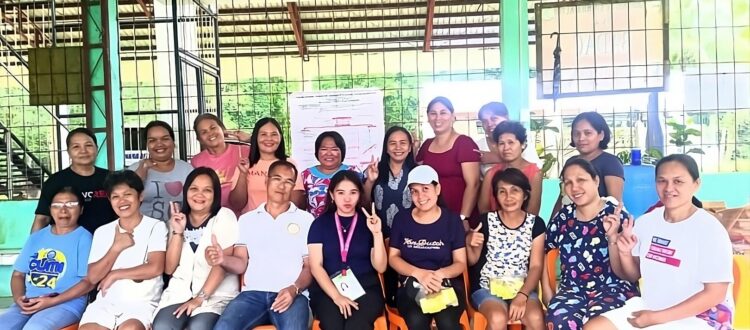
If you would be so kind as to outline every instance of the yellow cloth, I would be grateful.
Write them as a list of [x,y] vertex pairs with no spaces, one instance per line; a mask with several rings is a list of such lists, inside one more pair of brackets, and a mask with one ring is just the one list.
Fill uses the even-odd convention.
[[440,292],[433,293],[426,296],[420,299],[419,303],[423,313],[428,314],[436,313],[441,311],[449,306],[458,306],[458,299],[456,294],[452,286],[447,288],[443,288]]
[[513,299],[521,289],[524,283],[524,278],[518,277],[508,277],[504,278],[494,278],[490,280],[490,290],[491,294],[505,300],[509,299]]

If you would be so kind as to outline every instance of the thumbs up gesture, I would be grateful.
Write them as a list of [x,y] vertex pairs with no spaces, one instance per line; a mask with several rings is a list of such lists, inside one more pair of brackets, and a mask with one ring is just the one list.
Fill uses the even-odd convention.
[[480,223],[476,228],[472,229],[470,229],[469,234],[469,245],[472,247],[481,247],[484,242],[484,234],[480,232],[480,228],[481,229],[483,225],[480,221]]
[[224,260],[224,255],[223,250],[216,238],[215,234],[211,234],[211,245],[206,248],[205,253],[205,257],[207,261],[210,266],[219,266],[223,264]]

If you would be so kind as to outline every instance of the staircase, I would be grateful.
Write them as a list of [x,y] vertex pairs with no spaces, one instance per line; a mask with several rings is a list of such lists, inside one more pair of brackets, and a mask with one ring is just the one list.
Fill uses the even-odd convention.
[[51,174],[38,158],[28,151],[25,147],[11,131],[0,124],[0,200],[5,199],[20,199],[37,198],[42,184]]

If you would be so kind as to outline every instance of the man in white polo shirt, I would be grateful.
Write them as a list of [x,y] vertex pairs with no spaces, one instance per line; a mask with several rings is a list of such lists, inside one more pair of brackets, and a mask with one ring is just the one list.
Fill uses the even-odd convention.
[[313,279],[308,265],[307,236],[310,225],[314,219],[311,214],[297,208],[291,201],[291,196],[298,173],[296,167],[288,161],[280,160],[273,163],[269,168],[266,181],[267,195],[267,202],[240,217],[239,222],[239,238],[233,252],[233,256],[224,256],[220,246],[207,247],[206,254],[211,265],[220,264],[228,273],[243,274],[242,292],[229,303],[213,329],[222,330],[251,329],[260,325],[273,324],[277,329],[292,330],[308,330],[310,314],[305,290]]

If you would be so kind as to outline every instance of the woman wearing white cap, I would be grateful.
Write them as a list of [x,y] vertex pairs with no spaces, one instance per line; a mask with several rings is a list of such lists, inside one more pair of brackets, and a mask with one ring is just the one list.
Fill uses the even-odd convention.
[[[400,281],[404,284],[398,289],[397,302],[399,312],[404,318],[409,329],[430,329],[433,318],[439,329],[458,329],[460,319],[465,307],[465,295],[462,274],[466,267],[465,231],[460,217],[446,208],[438,205],[441,189],[437,172],[428,165],[416,166],[409,174],[407,181],[415,207],[411,210],[402,211],[396,215],[391,230],[389,257],[390,264],[400,275]],[[439,292],[451,294],[452,289],[457,297],[457,306],[426,306],[422,296]],[[431,309],[436,312],[424,313],[424,309]]]

